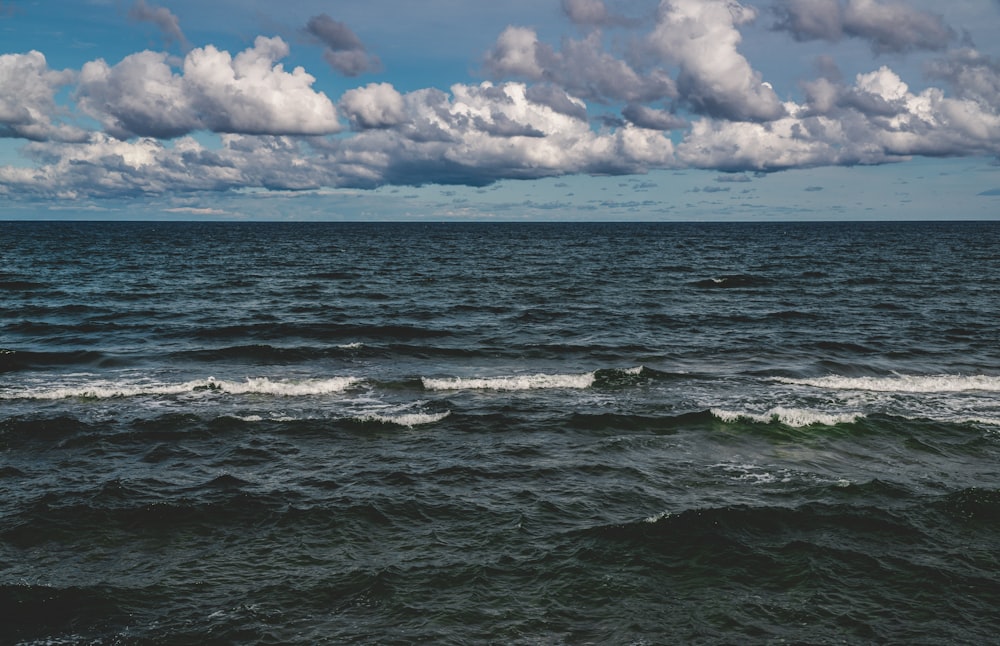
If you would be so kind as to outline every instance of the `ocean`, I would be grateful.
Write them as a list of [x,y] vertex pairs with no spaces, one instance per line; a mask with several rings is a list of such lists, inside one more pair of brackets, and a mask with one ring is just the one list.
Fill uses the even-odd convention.
[[999,222],[606,224],[5,222],[0,234],[0,644],[997,644],[1000,630],[1000,243]]

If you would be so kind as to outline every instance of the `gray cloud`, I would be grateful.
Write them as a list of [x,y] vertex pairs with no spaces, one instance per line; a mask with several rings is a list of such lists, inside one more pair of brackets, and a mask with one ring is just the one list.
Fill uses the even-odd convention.
[[548,44],[540,42],[535,31],[524,27],[507,27],[484,60],[484,67],[491,76],[498,79],[514,78],[551,83],[578,97],[603,102],[645,102],[676,96],[676,87],[669,75],[662,68],[640,73],[623,60],[616,58],[604,51],[600,33],[594,33],[581,40],[565,39],[559,52]]
[[381,70],[381,63],[378,57],[368,54],[364,45],[358,36],[345,24],[335,20],[326,14],[320,14],[309,19],[304,31],[317,41],[325,46],[324,58],[333,69],[347,76],[357,76],[366,72]]
[[178,18],[166,8],[147,4],[145,0],[137,0],[130,9],[128,15],[131,20],[151,23],[157,27],[163,34],[168,45],[175,42],[187,48],[187,40],[181,30]]
[[668,111],[655,109],[642,105],[630,104],[623,109],[622,114],[628,121],[639,127],[660,130],[674,130],[684,128],[688,125],[687,121]]
[[950,52],[946,58],[930,62],[926,67],[927,76],[943,80],[949,84],[958,97],[969,99],[981,104],[1000,106],[1000,62],[971,48],[965,48]]
[[798,40],[822,39],[834,42],[846,36],[868,40],[876,53],[903,52],[914,50],[942,50],[956,38],[956,34],[944,21],[942,16],[924,12],[904,4],[875,0],[814,0],[778,0],[774,10],[778,17],[775,28],[789,31]]
[[562,0],[561,6],[564,13],[571,21],[578,25],[601,27],[631,26],[639,25],[639,21],[609,12],[603,0]]

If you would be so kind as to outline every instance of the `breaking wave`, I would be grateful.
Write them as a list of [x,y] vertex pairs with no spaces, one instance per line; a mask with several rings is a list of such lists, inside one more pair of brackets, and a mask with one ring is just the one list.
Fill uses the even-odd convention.
[[180,395],[205,391],[232,394],[260,394],[289,397],[331,394],[342,392],[361,381],[353,377],[336,377],[323,379],[273,380],[267,377],[249,378],[242,382],[210,378],[174,383],[125,383],[110,381],[100,381],[86,384],[36,388],[28,388],[0,393],[0,399],[20,399],[53,400],[72,398],[93,399],[105,399],[144,396],[161,396]]
[[632,385],[644,379],[650,379],[667,374],[641,366],[622,369],[604,369],[578,374],[549,374],[541,373],[526,375],[516,375],[485,377],[476,377],[422,378],[423,387],[428,390],[477,390],[520,391],[544,389],[585,389],[594,386],[610,387]]
[[774,379],[782,383],[838,390],[847,390],[908,393],[934,393],[975,391],[1000,392],[1000,377],[984,375],[929,375],[925,376],[915,375],[896,375],[889,377],[854,377],[834,376],[800,379],[779,377]]
[[830,426],[853,423],[863,419],[865,415],[858,413],[851,413],[833,414],[804,409],[776,407],[762,413],[716,409],[711,409],[711,414],[723,422],[730,423],[741,421],[748,421],[758,423],[778,423],[798,428],[816,425]]

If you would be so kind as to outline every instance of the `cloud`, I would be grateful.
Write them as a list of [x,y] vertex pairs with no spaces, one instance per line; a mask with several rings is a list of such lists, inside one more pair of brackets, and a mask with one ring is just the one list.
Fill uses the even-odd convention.
[[324,58],[333,69],[347,76],[353,77],[368,72],[381,70],[381,63],[378,57],[368,54],[364,45],[358,36],[344,23],[336,21],[327,14],[320,14],[309,19],[304,31],[315,40],[325,45]]
[[926,68],[928,76],[946,81],[952,88],[958,97],[971,100],[980,104],[996,106],[1000,105],[1000,62],[971,48],[966,48],[949,52],[946,58],[930,62]]
[[564,13],[574,24],[585,26],[605,27],[622,26],[635,26],[638,21],[613,14],[609,11],[602,0],[562,0],[561,6]]
[[874,164],[905,160],[914,155],[943,157],[948,156],[1000,155],[1000,116],[997,105],[979,96],[947,97],[941,89],[931,87],[915,94],[888,65],[856,76],[853,87],[822,79],[825,89],[818,107],[810,97],[805,104],[786,103],[787,116],[767,123],[738,122],[706,118],[696,121],[677,148],[678,161],[685,165],[731,171],[772,171],[790,168],[829,165]]
[[668,60],[675,62],[680,69],[677,85],[681,98],[697,112],[720,118],[741,121],[765,121],[780,118],[784,113],[784,108],[769,84],[763,82],[761,74],[753,69],[737,48],[742,38],[737,28],[756,19],[756,11],[733,0],[662,0],[656,25],[648,40],[651,49]]
[[[343,181],[353,185],[448,183],[484,185],[501,178],[535,178],[577,173],[617,173],[638,172],[672,163],[673,143],[657,131],[629,127],[613,133],[595,133],[587,123],[544,102],[535,102],[524,83],[452,85],[451,95],[427,89],[400,95],[405,106],[405,119],[395,121],[391,127],[365,130],[348,140],[325,140],[324,151],[336,162]],[[375,98],[372,93],[363,104],[367,105]]]
[[822,39],[835,42],[846,36],[867,39],[876,53],[899,53],[914,50],[943,50],[957,36],[940,15],[931,14],[901,3],[882,2],[878,0],[847,0],[845,4],[838,0],[779,0],[774,9],[779,18],[775,28],[789,31],[797,40]]
[[333,104],[326,96],[311,89],[315,79],[299,66],[289,73],[276,61],[288,55],[288,46],[279,38],[257,37],[253,47],[238,53],[235,57],[210,45],[191,50],[183,60],[183,74],[175,73],[166,54],[146,51],[130,55],[111,68],[104,60],[88,62],[82,69],[75,97],[79,108],[102,123],[106,131],[117,137],[147,136],[169,138],[200,130],[229,133],[318,135],[334,133],[341,129]]
[[527,179],[579,173],[636,173],[673,164],[673,144],[662,132],[630,126],[606,134],[593,131],[588,123],[529,99],[526,86],[517,82],[500,85],[454,85],[450,95],[436,90],[423,90],[402,94],[384,83],[348,92],[340,103],[360,130],[348,138],[223,135],[220,150],[208,150],[189,136],[180,138],[169,146],[151,136],[124,141],[97,133],[89,143],[66,147],[47,142],[27,145],[27,151],[38,165],[35,169],[0,167],[0,184],[11,194],[45,197],[90,197],[196,191],[224,191],[239,187],[292,190],[338,187],[370,188],[387,184],[421,185],[425,183],[483,185],[502,179]]
[[89,135],[78,127],[53,122],[52,117],[58,112],[55,101],[55,95],[61,88],[74,82],[75,75],[68,70],[58,71],[49,69],[44,55],[36,50],[23,54],[0,54],[0,137],[14,137],[36,140],[83,141]]
[[406,119],[403,97],[390,83],[372,83],[365,87],[347,91],[341,99],[340,105],[356,129],[383,128],[391,127],[401,123]]
[[640,73],[626,62],[604,51],[600,32],[594,32],[581,40],[565,39],[559,51],[539,40],[536,32],[529,28],[512,26],[505,28],[484,60],[485,70],[495,79],[519,79],[551,83],[580,98],[605,102],[646,102],[677,96],[676,85],[665,70],[655,69]]
[[640,127],[659,130],[673,130],[687,127],[687,121],[668,111],[655,109],[643,105],[631,104],[623,108],[622,115],[631,123]]
[[149,22],[155,25],[163,34],[167,44],[177,43],[187,49],[187,40],[180,28],[178,18],[166,8],[147,4],[145,0],[137,0],[127,14],[132,21]]

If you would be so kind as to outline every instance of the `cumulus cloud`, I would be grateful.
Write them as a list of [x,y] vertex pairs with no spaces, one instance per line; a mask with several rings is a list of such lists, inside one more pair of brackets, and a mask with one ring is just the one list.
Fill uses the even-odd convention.
[[210,45],[191,50],[184,59],[182,75],[174,71],[166,54],[146,51],[130,55],[112,68],[103,60],[88,62],[82,69],[76,95],[77,103],[82,110],[102,123],[106,131],[117,137],[146,136],[170,138],[201,129],[231,133],[316,135],[337,132],[340,128],[335,109],[328,97],[311,89],[315,79],[299,66],[289,73],[277,61],[288,55],[288,46],[279,38],[258,37],[252,47],[233,56]]
[[766,123],[737,122],[707,118],[696,121],[677,149],[678,160],[685,165],[733,171],[747,170],[770,171],[799,167],[830,165],[874,164],[903,160],[913,156],[1000,155],[1000,115],[996,105],[979,96],[947,97],[941,89],[932,87],[916,93],[887,65],[876,70],[856,75],[853,86],[823,79],[822,110],[808,101],[802,105],[787,103],[785,117]]
[[406,118],[403,97],[390,83],[372,83],[365,87],[347,91],[340,100],[341,107],[356,129],[381,128],[392,127],[403,122]]
[[737,27],[755,20],[756,11],[733,0],[662,0],[656,26],[649,38],[650,48],[679,66],[678,90],[683,100],[696,111],[716,117],[741,121],[763,121],[776,119],[784,115],[784,108],[771,87],[737,49],[742,37]]
[[0,54],[0,137],[16,137],[34,140],[52,139],[62,141],[80,141],[86,139],[87,133],[78,128],[53,121],[53,116],[58,112],[55,101],[55,94],[63,87],[73,82],[74,74],[68,70],[58,71],[49,69],[44,55],[36,50],[23,54]]
[[[696,167],[728,173],[715,182],[747,181],[752,173],[802,167],[895,162],[914,156],[1000,155],[1000,62],[971,48],[954,49],[925,65],[927,76],[942,86],[915,89],[887,64],[845,75],[830,58],[821,59],[813,79],[801,82],[801,98],[783,101],[741,52],[742,30],[758,17],[756,10],[733,0],[660,0],[657,18],[627,42],[626,54],[600,32],[614,19],[600,0],[565,1],[562,10],[585,31],[551,46],[533,28],[510,26],[501,32],[483,65],[496,82],[402,92],[386,81],[346,89],[336,103],[315,88],[315,78],[299,67],[287,71],[280,62],[290,51],[283,39],[259,37],[250,48],[232,54],[210,45],[192,49],[181,60],[161,52],[139,51],[112,65],[101,59],[86,63],[79,72],[51,70],[40,52],[0,55],[0,136],[28,139],[22,150],[33,166],[0,166],[0,194],[13,199],[63,199],[253,188],[292,191],[436,183],[481,186],[503,179],[529,179],[574,174],[625,174],[665,168]],[[880,0],[781,0],[783,27],[802,39],[866,38],[880,52],[934,47],[935,21],[925,14]],[[370,69],[372,61],[356,33],[323,14],[310,20],[306,32],[330,54],[345,54],[334,66],[344,74]],[[96,120],[102,131],[92,133],[68,124],[81,114]],[[219,133],[218,143],[206,146],[188,135],[201,130]],[[878,30],[893,20],[899,24],[892,38]],[[61,89],[75,86],[66,105]],[[157,9],[140,1],[132,9]]]
[[482,186],[504,178],[540,178],[575,173],[633,173],[673,165],[673,143],[659,131],[629,125],[612,132],[595,132],[587,122],[531,100],[524,83],[486,84],[476,86],[454,85],[449,93],[425,89],[401,95],[390,84],[371,85],[346,93],[340,104],[360,130],[349,138],[308,138],[281,136],[222,135],[222,148],[210,151],[188,136],[177,139],[171,147],[150,136],[124,141],[101,134],[88,143],[68,148],[49,143],[29,144],[28,151],[38,165],[36,169],[0,168],[0,186],[41,196],[90,196],[161,193],[171,191],[226,190],[237,187],[300,190],[327,187],[373,187],[386,184],[452,183]]
[[485,59],[485,70],[495,78],[502,79],[513,78],[551,83],[578,97],[603,102],[646,102],[676,96],[677,92],[673,79],[663,69],[654,69],[641,74],[625,61],[615,57],[604,50],[601,33],[595,32],[580,40],[566,39],[558,51],[550,45],[540,42],[536,32],[530,28],[511,26],[503,31]]
[[914,50],[942,50],[957,36],[940,15],[932,14],[901,3],[889,3],[878,0],[847,0],[844,4],[839,0],[779,0],[775,10],[779,17],[776,27],[790,32],[798,40],[824,39],[838,42],[844,35],[868,40],[876,53],[903,52]]
[[369,54],[359,37],[345,24],[335,20],[325,13],[309,18],[304,32],[325,46],[324,58],[333,69],[347,76],[357,76],[363,73],[381,70],[381,63],[378,57]]
[[162,33],[167,43],[177,43],[187,48],[187,40],[181,30],[178,18],[166,8],[147,4],[145,0],[137,0],[130,9],[128,15],[131,20],[141,22],[149,22],[156,26]]

